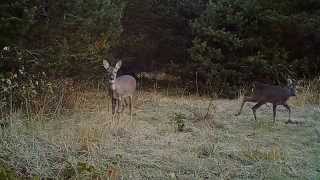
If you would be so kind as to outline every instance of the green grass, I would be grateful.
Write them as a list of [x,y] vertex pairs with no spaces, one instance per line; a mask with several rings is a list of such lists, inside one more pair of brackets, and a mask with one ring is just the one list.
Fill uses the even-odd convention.
[[204,97],[184,96],[168,96],[155,92],[140,92],[136,98],[133,121],[130,121],[128,110],[118,119],[112,119],[110,109],[106,104],[108,100],[103,91],[95,91],[82,94],[72,111],[64,115],[34,120],[26,120],[22,113],[16,112],[6,120],[10,125],[0,130],[0,159],[7,168],[15,170],[15,176],[24,177],[65,178],[81,179],[106,178],[115,179],[119,178],[128,179],[317,179],[320,175],[320,138],[316,131],[320,129],[320,112],[318,106],[294,106],[292,116],[294,120],[303,121],[302,125],[285,124],[287,117],[286,111],[278,111],[276,124],[272,124],[272,111],[267,106],[258,110],[258,122],[254,121],[249,105],[245,107],[243,114],[237,117],[233,116],[238,110],[240,104],[238,100],[217,99],[212,101]]

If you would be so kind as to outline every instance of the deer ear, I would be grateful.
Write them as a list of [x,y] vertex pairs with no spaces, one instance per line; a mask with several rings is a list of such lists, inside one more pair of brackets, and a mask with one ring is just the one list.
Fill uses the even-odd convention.
[[108,70],[108,69],[110,66],[107,60],[103,60],[103,65],[106,70]]
[[122,64],[122,61],[120,60],[116,63],[115,68],[115,69],[117,72],[120,68]]

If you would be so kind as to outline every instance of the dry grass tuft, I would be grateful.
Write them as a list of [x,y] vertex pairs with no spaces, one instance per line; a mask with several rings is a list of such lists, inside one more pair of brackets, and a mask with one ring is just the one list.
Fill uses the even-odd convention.
[[248,146],[247,149],[243,150],[242,153],[245,159],[251,161],[265,161],[263,160],[270,161],[278,161],[285,160],[286,156],[284,152],[281,150],[280,146],[276,144],[272,144],[271,147],[265,148],[259,147],[254,147]]
[[320,77],[319,79],[309,80],[304,81],[300,81],[297,86],[297,97],[292,100],[295,105],[300,107],[304,107],[304,106],[309,104],[314,105],[319,105],[320,103]]
[[211,99],[206,109],[204,109],[201,107],[200,106],[191,108],[193,107],[188,108],[189,112],[191,112],[192,116],[193,122],[197,124],[201,124],[206,127],[208,127],[212,129],[217,128],[223,128],[224,126],[217,118],[215,115],[217,113],[216,109],[217,109],[213,99]]
[[215,144],[205,144],[201,145],[198,149],[198,156],[199,158],[203,158],[214,157],[214,153],[215,154],[217,150]]

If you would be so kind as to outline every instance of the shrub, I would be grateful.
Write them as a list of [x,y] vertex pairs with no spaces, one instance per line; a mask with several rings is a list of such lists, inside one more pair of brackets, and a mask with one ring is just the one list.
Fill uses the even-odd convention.
[[177,132],[183,132],[185,129],[185,122],[186,118],[185,114],[179,113],[174,113],[174,114],[171,118],[172,124],[173,122],[174,127]]

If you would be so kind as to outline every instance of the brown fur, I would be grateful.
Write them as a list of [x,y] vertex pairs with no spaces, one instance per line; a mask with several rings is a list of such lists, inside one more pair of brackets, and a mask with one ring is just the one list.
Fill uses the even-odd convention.
[[271,103],[273,106],[273,122],[275,122],[276,112],[276,108],[278,105],[282,105],[287,109],[289,113],[289,117],[288,122],[292,122],[291,119],[291,111],[290,107],[287,103],[287,101],[291,96],[295,96],[295,89],[293,85],[291,80],[288,80],[288,87],[283,87],[266,84],[260,83],[259,82],[255,83],[255,86],[253,90],[253,95],[251,96],[245,96],[242,103],[239,112],[235,115],[240,115],[242,111],[243,107],[246,102],[254,102],[258,103],[256,105],[252,107],[254,118],[256,121],[256,110],[266,103]]

